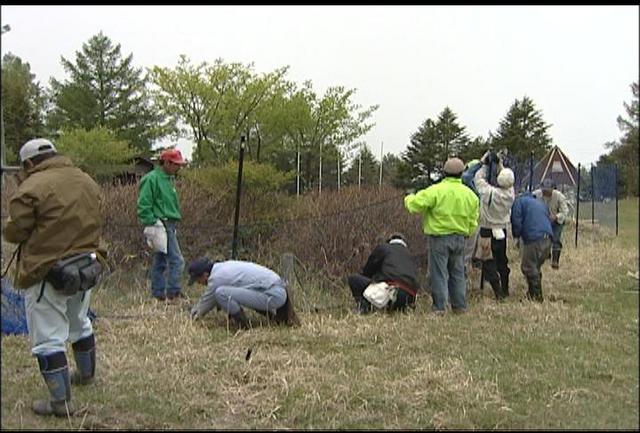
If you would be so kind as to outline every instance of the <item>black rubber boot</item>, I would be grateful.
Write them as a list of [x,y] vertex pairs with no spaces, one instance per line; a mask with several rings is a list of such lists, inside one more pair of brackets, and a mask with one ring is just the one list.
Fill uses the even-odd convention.
[[71,384],[76,385],[87,385],[92,383],[94,379],[96,363],[96,357],[95,359],[96,349],[94,333],[72,344],[72,347],[77,369],[71,374]]
[[509,294],[509,280],[510,270],[511,269],[507,268],[506,269],[499,273],[500,278],[500,282],[503,296],[508,298]]
[[251,328],[250,323],[242,309],[240,309],[238,313],[232,315],[230,314],[229,316],[239,328],[243,329],[247,329]]
[[71,402],[71,387],[68,366],[65,352],[57,352],[50,355],[38,355],[37,358],[41,373],[49,390],[51,398],[50,400],[37,400],[33,402],[32,409],[36,414],[44,416],[54,415],[58,417],[65,417],[73,415],[75,409]]
[[502,289],[499,278],[489,282],[493,290],[496,300],[499,301],[504,300],[505,296],[502,290]]
[[362,315],[369,314],[371,311],[371,306],[370,302],[363,297],[360,297],[356,299],[356,311],[357,313]]
[[535,301],[539,302],[543,302],[543,298],[541,284],[541,280],[539,279],[534,280],[529,278],[528,283],[528,298]]
[[497,288],[494,288],[494,292],[497,301],[503,301],[508,295],[509,294],[505,294],[503,290],[499,283],[496,283]]
[[551,267],[554,269],[559,269],[559,261],[561,250],[553,250],[552,253],[552,258]]

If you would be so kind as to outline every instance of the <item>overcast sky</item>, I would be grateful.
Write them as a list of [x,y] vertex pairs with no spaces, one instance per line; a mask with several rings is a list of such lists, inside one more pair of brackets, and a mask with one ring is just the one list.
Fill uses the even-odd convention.
[[[11,30],[2,36],[1,55],[11,52],[30,64],[37,81],[46,86],[52,76],[62,81],[67,78],[60,63],[61,56],[73,61],[87,39],[101,31],[121,47],[123,55],[132,54],[135,67],[176,66],[180,54],[185,54],[195,64],[221,58],[226,62],[253,63],[258,74],[289,65],[288,79],[298,83],[311,79],[315,90],[323,94],[327,87],[339,85],[356,89],[353,101],[365,107],[376,104],[380,106],[371,119],[377,125],[364,137],[373,153],[379,157],[382,143],[384,152],[399,154],[406,149],[411,134],[428,118],[435,119],[448,105],[472,138],[494,132],[514,101],[528,95],[549,125],[553,144],[560,146],[574,163],[594,163],[605,150],[603,143],[620,139],[616,118],[625,113],[623,103],[632,101],[631,83],[639,79],[639,6],[372,6],[1,6],[1,25],[10,24]],[[180,142],[178,147],[189,154],[187,141]]]

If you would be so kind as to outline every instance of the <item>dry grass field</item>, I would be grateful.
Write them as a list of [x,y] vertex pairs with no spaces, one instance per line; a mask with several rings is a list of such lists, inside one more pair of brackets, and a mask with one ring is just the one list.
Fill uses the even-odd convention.
[[624,201],[623,229],[617,238],[608,230],[593,226],[581,229],[578,250],[574,245],[571,225],[565,228],[561,269],[552,271],[548,262],[543,267],[543,304],[524,301],[525,283],[520,272],[518,250],[509,249],[512,287],[508,301],[498,304],[492,299],[488,283],[482,294],[478,287],[478,274],[472,274],[468,314],[437,316],[430,313],[431,302],[427,293],[420,294],[415,311],[404,314],[356,316],[343,278],[328,278],[297,263],[293,298],[303,325],[292,329],[269,325],[262,316],[251,313],[254,329],[237,332],[220,312],[212,312],[200,322],[190,322],[186,311],[202,292],[201,286],[186,286],[187,299],[170,303],[158,303],[150,298],[144,263],[111,273],[94,291],[93,308],[99,317],[94,323],[98,347],[96,384],[73,388],[73,399],[83,410],[71,419],[40,418],[30,411],[31,401],[47,394],[25,336],[2,336],[1,429],[535,429],[639,429],[639,362],[638,281],[627,274],[638,272],[638,199]]

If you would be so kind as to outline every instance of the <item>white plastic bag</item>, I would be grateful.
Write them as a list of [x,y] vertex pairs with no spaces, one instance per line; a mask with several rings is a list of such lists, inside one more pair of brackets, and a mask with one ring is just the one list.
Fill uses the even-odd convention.
[[379,309],[385,308],[390,302],[395,301],[398,288],[390,286],[385,282],[379,282],[377,283],[372,283],[364,290],[363,296],[375,307]]
[[497,240],[501,240],[505,238],[504,230],[502,229],[492,229],[492,234],[493,238]]
[[155,224],[151,226],[146,226],[143,231],[143,235],[144,235],[147,246],[154,252],[161,252],[165,254],[167,253],[167,235],[166,230],[163,224],[160,220],[157,220]]

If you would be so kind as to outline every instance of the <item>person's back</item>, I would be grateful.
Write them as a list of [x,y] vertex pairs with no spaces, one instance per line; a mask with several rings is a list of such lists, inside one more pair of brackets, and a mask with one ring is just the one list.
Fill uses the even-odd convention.
[[426,235],[435,235],[460,234],[466,236],[471,235],[477,226],[479,207],[478,197],[472,190],[462,183],[460,177],[445,177],[442,181],[416,193],[405,196],[405,206],[410,213],[423,213],[423,229]]
[[546,236],[552,236],[552,229],[549,220],[547,207],[530,193],[525,193],[517,198],[514,202],[512,209],[511,221],[512,225],[513,238],[522,238],[523,242],[528,243],[536,241]]
[[404,236],[399,233],[394,233],[388,238],[386,243],[377,245],[370,254],[360,273],[349,275],[347,281],[356,305],[357,313],[365,314],[371,311],[371,303],[364,297],[364,293],[368,286],[373,283],[384,282],[397,289],[395,298],[385,308],[390,311],[398,310],[403,311],[409,306],[414,305],[419,285],[417,278],[417,271]]
[[250,289],[265,290],[275,284],[283,284],[281,277],[275,272],[268,268],[253,262],[236,260],[229,260],[218,262],[213,265],[210,276],[210,281],[213,282],[213,287],[230,286],[245,288]]
[[497,300],[505,299],[509,294],[509,279],[510,269],[508,265],[507,250],[507,239],[506,232],[510,219],[512,205],[515,197],[513,185],[515,179],[512,169],[502,167],[502,161],[498,159],[497,164],[499,172],[496,180],[497,186],[492,184],[486,179],[489,168],[492,164],[487,163],[491,153],[487,152],[483,158],[483,166],[475,175],[475,184],[480,196],[481,203],[480,208],[480,238],[479,242],[480,258],[482,262],[483,280],[489,281]]
[[[99,247],[102,225],[102,218],[99,205],[100,189],[91,177],[73,165],[68,158],[58,155],[44,161],[28,171],[28,176],[19,186],[16,194],[10,203],[11,219],[23,221],[17,226],[9,224],[5,230],[5,238],[10,242],[22,243],[16,286],[26,288],[43,278],[53,263],[62,258],[83,252],[96,251]],[[37,224],[34,220],[33,230],[26,234],[22,226],[26,218],[30,220],[31,204],[27,205],[25,200],[33,200],[37,205],[36,212]]]
[[297,327],[300,322],[294,310],[286,282],[274,271],[266,267],[253,262],[234,260],[229,260],[215,263],[205,257],[193,261],[189,268],[190,279],[189,284],[197,281],[207,287],[197,303],[191,310],[192,318],[198,318],[203,316],[216,305],[227,313],[241,328],[250,328],[250,323],[243,310],[242,306],[250,308],[275,320],[275,322]]
[[530,193],[525,193],[517,198],[514,203],[511,217],[513,238],[522,238],[523,244],[521,248],[521,270],[527,281],[528,289],[528,298],[543,302],[542,287],[542,274],[541,269],[550,252],[552,231],[548,216],[548,210],[545,204],[538,200]]
[[416,193],[406,196],[404,200],[405,208],[412,214],[418,213],[423,215],[423,230],[428,239],[429,257],[429,271],[434,312],[444,313],[449,300],[454,312],[461,313],[466,311],[466,281],[464,257],[466,238],[472,235],[478,226],[479,206],[479,199],[471,189],[462,183],[461,176],[464,169],[464,162],[456,157],[447,159],[443,167],[445,178],[440,182]]
[[409,250],[402,244],[387,243],[378,245],[373,251],[363,269],[362,274],[370,278],[375,281],[400,281],[413,290],[413,295],[419,286],[417,278],[417,271]]
[[511,209],[515,199],[515,195],[513,185],[514,181],[513,172],[507,168],[503,168],[500,172],[504,177],[498,176],[499,181],[505,182],[501,185],[491,185],[486,179],[486,164],[475,174],[475,184],[480,196],[480,214],[479,225],[484,228],[492,228],[505,229],[510,220]]
[[[16,286],[25,291],[25,308],[31,345],[31,354],[37,358],[40,371],[49,390],[50,399],[34,400],[32,410],[39,415],[65,417],[76,412],[71,400],[71,384],[87,385],[93,382],[96,364],[95,359],[96,344],[91,322],[88,315],[92,289],[103,269],[98,256],[104,257],[104,251],[99,249],[102,221],[99,204],[100,188],[89,176],[74,166],[68,158],[58,155],[54,145],[48,140],[40,138],[27,141],[20,149],[20,159],[23,168],[19,174],[20,184],[9,204],[9,217],[4,232],[7,241],[20,244]],[[71,345],[77,369],[70,376],[67,356],[67,341]]]

